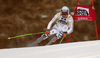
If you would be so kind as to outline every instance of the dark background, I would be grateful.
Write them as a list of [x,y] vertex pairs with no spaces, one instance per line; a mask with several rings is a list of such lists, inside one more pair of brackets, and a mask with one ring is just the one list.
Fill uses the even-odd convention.
[[[70,10],[70,13],[73,17],[73,13],[75,9],[76,3],[77,5],[77,0],[0,0],[0,49],[7,48],[13,48],[26,47],[36,40],[37,38],[41,36],[42,35],[34,35],[22,37],[9,40],[6,38],[10,37],[14,37],[13,36],[25,34],[30,33],[34,33],[44,31],[44,30],[47,26],[49,22],[57,12],[59,12],[62,6],[68,6]],[[74,42],[78,42],[87,41],[96,40],[96,36],[94,21],[75,21],[74,28],[74,32],[72,34],[70,41],[70,43]],[[100,22],[99,24],[100,20],[100,0],[94,0],[94,4],[96,17],[98,33],[99,39],[100,37]],[[91,6],[92,4],[91,0],[80,0],[79,4],[82,5],[87,6]],[[53,37],[50,37],[50,38],[38,44],[38,46],[43,46]],[[68,35],[63,41],[63,43],[67,43],[68,39]],[[61,39],[58,40],[54,43],[52,44],[57,44],[59,43]]]

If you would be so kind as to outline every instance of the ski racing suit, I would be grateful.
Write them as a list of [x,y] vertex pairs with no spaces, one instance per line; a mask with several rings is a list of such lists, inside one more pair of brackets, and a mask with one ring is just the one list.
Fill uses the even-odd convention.
[[[55,34],[56,34],[57,38],[57,39],[61,38],[64,32],[67,32],[69,34],[73,32],[73,27],[74,23],[73,18],[70,14],[66,17],[68,18],[63,18],[63,15],[62,17],[61,12],[57,13],[49,23],[47,27],[48,28],[46,29],[51,29],[49,34],[49,36]],[[54,23],[55,23],[55,24],[52,29],[51,28]],[[48,37],[47,36],[47,38],[48,38]],[[46,39],[46,38],[45,37],[45,39]]]

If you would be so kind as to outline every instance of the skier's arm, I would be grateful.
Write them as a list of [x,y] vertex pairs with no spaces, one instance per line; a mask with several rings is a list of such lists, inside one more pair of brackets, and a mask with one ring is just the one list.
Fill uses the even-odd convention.
[[59,16],[57,13],[49,23],[47,27],[47,29],[51,29],[51,27],[57,20]]
[[68,28],[69,28],[67,32],[67,34],[69,34],[73,32],[74,22],[72,16],[69,18],[69,24]]

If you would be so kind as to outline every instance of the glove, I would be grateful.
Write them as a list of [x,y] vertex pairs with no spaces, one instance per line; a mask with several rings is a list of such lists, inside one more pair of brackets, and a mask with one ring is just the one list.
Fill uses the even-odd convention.
[[49,34],[50,33],[50,29],[46,29],[45,34]]
[[63,34],[63,38],[64,36],[65,38],[68,33],[67,32]]

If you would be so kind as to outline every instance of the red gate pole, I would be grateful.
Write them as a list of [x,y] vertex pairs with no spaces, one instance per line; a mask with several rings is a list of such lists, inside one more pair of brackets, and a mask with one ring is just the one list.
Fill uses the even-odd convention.
[[71,35],[72,34],[69,34],[68,43],[69,43]]
[[[96,20],[94,20],[95,25],[96,35],[97,41],[98,39],[98,37],[97,26]],[[94,5],[93,0],[92,1],[92,6],[94,9]],[[95,13],[94,12],[94,14],[95,14]],[[95,19],[95,18],[94,17],[94,19]]]
[[96,21],[94,21],[95,23],[96,35],[98,41],[98,35],[97,28]]
[[93,0],[92,1],[92,5],[94,8],[94,5]]
[[80,0],[77,0],[77,6],[79,2],[79,1]]

